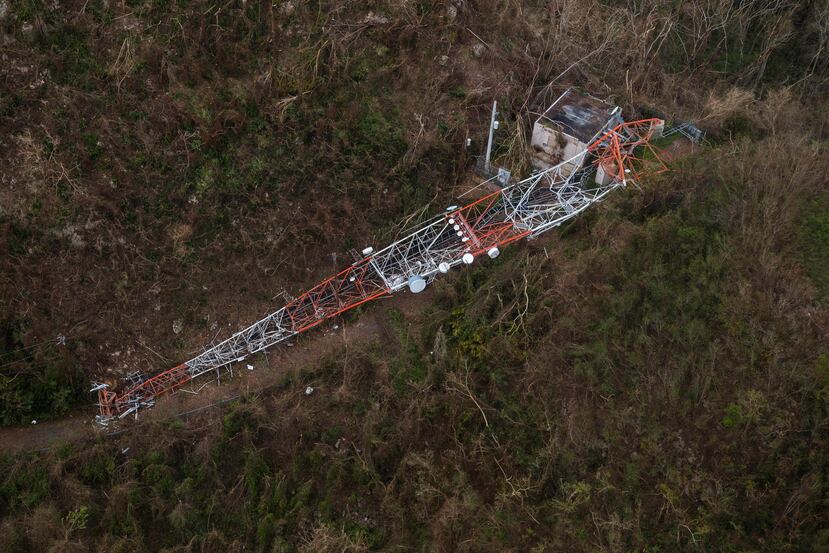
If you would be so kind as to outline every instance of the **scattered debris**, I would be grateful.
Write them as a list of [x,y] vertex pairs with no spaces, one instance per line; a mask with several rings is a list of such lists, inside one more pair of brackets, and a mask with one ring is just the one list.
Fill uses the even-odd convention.
[[667,137],[677,133],[682,135],[695,144],[700,144],[705,138],[705,132],[698,128],[697,126],[690,122],[682,122],[677,124],[664,131],[663,136]]
[[363,20],[363,24],[376,25],[384,25],[390,22],[387,17],[369,12]]
[[307,386],[305,390],[305,395],[310,395],[314,392],[314,388],[311,386]]
[[254,370],[254,366],[253,366],[249,364],[246,365],[247,370],[252,371]]

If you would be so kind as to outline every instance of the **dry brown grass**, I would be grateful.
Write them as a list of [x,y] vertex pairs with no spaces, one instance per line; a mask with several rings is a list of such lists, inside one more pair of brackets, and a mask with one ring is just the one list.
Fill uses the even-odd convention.
[[316,526],[305,534],[303,538],[304,542],[299,549],[302,553],[362,553],[368,551],[368,549],[362,540],[349,537],[345,532],[330,525],[326,524],[321,524]]
[[754,95],[749,91],[735,86],[722,93],[714,92],[710,92],[704,107],[703,115],[698,121],[706,127],[709,131],[715,133],[721,130],[723,125],[727,119],[736,115],[747,115],[754,100]]

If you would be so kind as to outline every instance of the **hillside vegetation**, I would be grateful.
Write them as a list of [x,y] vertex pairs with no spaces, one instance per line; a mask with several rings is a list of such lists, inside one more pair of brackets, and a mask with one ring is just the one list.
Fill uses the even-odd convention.
[[829,551],[829,109],[829,4],[825,1],[619,1],[296,2],[161,0],[0,1],[0,249],[0,422],[8,425],[92,410],[88,381],[167,368],[212,339],[272,310],[282,288],[294,293],[346,263],[346,250],[386,242],[409,215],[441,210],[469,175],[473,155],[484,140],[492,99],[504,107],[495,160],[517,172],[527,169],[527,134],[538,100],[575,85],[622,106],[628,119],[660,112],[673,119],[697,121],[709,137],[699,148],[668,146],[672,171],[618,192],[563,228],[435,282],[420,315],[389,309],[382,334],[284,376],[275,386],[195,417],[146,425],[120,436],[17,455],[0,452],[0,551],[314,551],[727,551]]

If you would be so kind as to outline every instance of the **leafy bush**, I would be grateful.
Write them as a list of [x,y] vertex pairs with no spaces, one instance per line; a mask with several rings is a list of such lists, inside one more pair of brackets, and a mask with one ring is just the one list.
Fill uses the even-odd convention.
[[27,347],[23,341],[23,324],[14,318],[3,321],[0,327],[0,419],[1,425],[27,424],[32,420],[48,420],[66,414],[71,408],[88,401],[87,381],[79,367],[73,366],[65,353],[57,343],[45,343]]
[[11,515],[18,513],[21,508],[31,508],[36,506],[48,496],[50,490],[50,486],[47,473],[42,464],[36,463],[30,464],[23,462],[14,462],[14,459],[8,458],[0,460],[0,505],[0,514]]
[[814,200],[806,205],[801,214],[798,236],[798,244],[807,273],[823,296],[829,295],[829,206],[825,200]]

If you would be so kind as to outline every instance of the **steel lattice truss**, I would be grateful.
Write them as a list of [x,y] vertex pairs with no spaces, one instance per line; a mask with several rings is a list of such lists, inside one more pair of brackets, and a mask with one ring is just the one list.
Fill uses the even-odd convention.
[[[219,375],[234,364],[361,304],[408,287],[417,292],[428,281],[458,265],[471,263],[482,253],[495,258],[505,245],[525,237],[533,237],[574,217],[615,189],[638,177],[638,171],[645,167],[662,171],[666,167],[648,142],[663,129],[664,122],[658,118],[619,124],[608,131],[576,157],[461,207],[454,206],[380,251],[368,252],[367,256],[309,290],[280,309],[186,362],[133,385],[119,394],[109,390],[105,384],[96,385],[102,421],[124,416],[154,404],[155,398],[205,375]],[[637,157],[644,152],[648,160]]]

